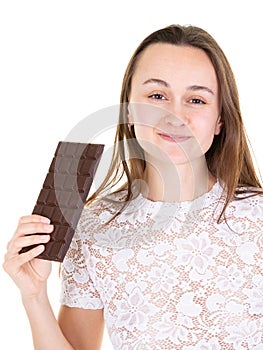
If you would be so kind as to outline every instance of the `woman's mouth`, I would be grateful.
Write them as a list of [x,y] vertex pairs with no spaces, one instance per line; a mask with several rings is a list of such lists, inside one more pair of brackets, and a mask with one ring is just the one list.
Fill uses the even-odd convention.
[[190,136],[182,135],[175,135],[163,133],[158,133],[159,136],[164,140],[170,142],[178,143],[186,141],[190,139],[191,138]]

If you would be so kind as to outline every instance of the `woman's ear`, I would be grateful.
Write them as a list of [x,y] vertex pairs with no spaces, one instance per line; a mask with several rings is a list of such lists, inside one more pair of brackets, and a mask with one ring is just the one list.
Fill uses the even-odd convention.
[[219,135],[221,131],[223,124],[223,122],[221,118],[221,115],[219,115],[216,123],[214,135]]

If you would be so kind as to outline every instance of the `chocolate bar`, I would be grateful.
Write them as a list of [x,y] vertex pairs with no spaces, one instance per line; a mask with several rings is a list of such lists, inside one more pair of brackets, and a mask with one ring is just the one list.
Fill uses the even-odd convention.
[[[51,235],[50,241],[45,244],[45,250],[37,257],[42,259],[62,262],[65,256],[71,242],[88,194],[104,148],[103,144],[92,144],[68,142],[59,142],[53,159],[32,213],[41,215],[49,218],[54,226],[54,231]],[[37,245],[32,245],[21,249],[20,253],[24,253]]]

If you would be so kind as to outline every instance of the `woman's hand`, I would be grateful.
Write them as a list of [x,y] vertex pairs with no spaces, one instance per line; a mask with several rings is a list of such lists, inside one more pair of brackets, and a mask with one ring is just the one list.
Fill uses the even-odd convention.
[[[53,225],[51,225],[49,219],[38,215],[32,215],[26,216],[20,218],[17,228],[11,240],[8,244],[3,267],[4,269],[14,281],[20,290],[23,299],[34,298],[40,295],[41,293],[46,291],[46,281],[51,271],[51,262],[41,259],[37,259],[37,256],[44,251],[45,247],[43,244],[49,241],[53,230]],[[20,250],[24,247],[28,246],[38,244],[38,246],[25,253],[19,254]]]

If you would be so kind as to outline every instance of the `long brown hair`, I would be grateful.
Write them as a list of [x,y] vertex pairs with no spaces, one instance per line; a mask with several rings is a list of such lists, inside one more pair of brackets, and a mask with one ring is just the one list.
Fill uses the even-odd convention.
[[201,49],[208,55],[214,67],[217,77],[219,89],[219,107],[222,124],[221,134],[215,136],[212,144],[206,155],[208,169],[224,186],[227,195],[224,208],[219,218],[221,218],[229,202],[239,193],[249,190],[250,194],[260,192],[261,185],[254,167],[241,115],[237,86],[231,67],[224,53],[212,36],[202,29],[194,26],[172,25],[154,32],[144,39],[132,56],[125,72],[120,99],[119,119],[116,134],[112,159],[107,176],[99,188],[89,199],[88,203],[92,202],[96,197],[112,189],[125,178],[126,182],[115,192],[125,189],[127,190],[126,202],[132,198],[132,187],[133,181],[142,178],[145,166],[144,152],[137,141],[133,128],[128,127],[128,112],[127,107],[131,90],[131,85],[136,66],[142,52],[150,45],[156,43],[167,43],[175,45],[189,46]]

